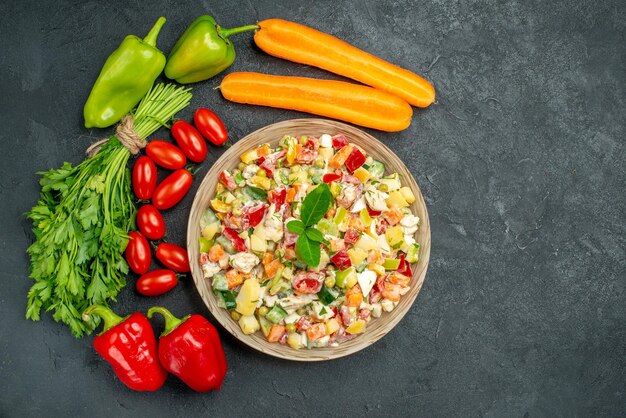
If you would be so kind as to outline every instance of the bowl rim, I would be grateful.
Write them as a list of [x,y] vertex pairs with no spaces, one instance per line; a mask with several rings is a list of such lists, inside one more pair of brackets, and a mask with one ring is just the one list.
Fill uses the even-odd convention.
[[[393,330],[409,311],[421,290],[427,271],[430,257],[431,235],[428,211],[420,189],[412,174],[399,156],[383,143],[368,133],[351,125],[331,120],[316,118],[299,118],[286,120],[267,125],[252,132],[240,139],[217,159],[205,175],[195,194],[188,218],[187,233],[187,247],[191,272],[194,284],[206,307],[219,324],[238,340],[256,350],[275,357],[293,361],[308,362],[324,361],[344,357],[367,348]],[[204,292],[202,288],[205,281],[198,262],[199,248],[197,237],[198,223],[194,221],[194,213],[200,213],[205,207],[200,207],[201,193],[212,182],[216,183],[219,171],[232,165],[226,165],[224,161],[229,161],[235,157],[235,161],[239,161],[239,156],[253,146],[248,144],[268,130],[283,130],[285,134],[297,134],[299,125],[319,124],[320,136],[325,128],[343,133],[351,132],[359,135],[367,141],[372,141],[375,146],[388,153],[394,164],[399,165],[408,175],[403,180],[403,186],[409,186],[417,198],[411,205],[412,209],[422,209],[413,213],[420,216],[420,229],[424,229],[425,237],[420,242],[420,257],[417,263],[410,265],[415,269],[411,278],[411,290],[403,296],[394,310],[373,321],[382,321],[383,327],[367,340],[368,328],[364,333],[351,340],[341,343],[336,347],[314,348],[297,350],[285,345],[270,343],[266,340],[257,336],[258,332],[250,335],[243,334],[237,322],[232,319],[226,310],[216,307],[220,311],[215,312],[211,303],[207,298],[215,298],[213,291]],[[265,139],[265,143],[273,143],[281,138]],[[307,353],[306,356],[296,356],[295,353]],[[370,150],[365,145],[364,149],[370,154]],[[417,266],[422,266],[418,271]]]

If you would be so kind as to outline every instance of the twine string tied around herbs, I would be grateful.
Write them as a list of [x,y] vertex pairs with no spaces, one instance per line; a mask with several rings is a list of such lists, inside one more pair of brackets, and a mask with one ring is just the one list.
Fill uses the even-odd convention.
[[[125,148],[127,148],[131,154],[135,155],[143,148],[147,145],[147,141],[139,136],[134,129],[134,120],[131,115],[127,115],[119,123],[116,128],[115,136]],[[103,145],[110,139],[108,138],[104,138],[94,143],[87,148],[86,153],[89,158],[95,156]]]

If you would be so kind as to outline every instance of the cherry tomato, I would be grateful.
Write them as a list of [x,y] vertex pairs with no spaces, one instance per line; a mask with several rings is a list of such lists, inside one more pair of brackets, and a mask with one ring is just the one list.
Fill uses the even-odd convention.
[[175,171],[167,177],[157,186],[152,198],[152,202],[155,207],[160,210],[168,209],[179,203],[189,190],[192,184],[193,179],[191,173],[183,168]]
[[187,162],[185,155],[180,149],[173,144],[162,140],[152,140],[146,147],[146,154],[157,164],[165,169],[174,170],[183,168]]
[[221,119],[216,114],[210,110],[205,108],[198,108],[194,115],[194,123],[196,127],[205,138],[215,145],[219,146],[228,140],[228,134],[225,126]]
[[165,269],[157,269],[144,274],[136,281],[136,288],[139,293],[145,296],[156,296],[164,294],[174,288],[177,284],[178,280],[175,272]]
[[151,263],[151,258],[150,245],[144,236],[139,232],[134,231],[129,233],[129,241],[125,251],[125,258],[130,268],[137,274],[143,274],[147,272]]
[[190,267],[187,250],[177,245],[166,243],[162,243],[157,246],[156,253],[156,258],[166,267],[180,273],[185,273],[190,271]]
[[344,270],[352,266],[351,260],[346,250],[342,249],[330,257],[331,262],[340,270]]
[[165,235],[166,229],[164,220],[160,212],[153,206],[149,204],[141,206],[137,212],[136,219],[137,226],[140,232],[147,238],[151,240],[159,240]]
[[146,156],[141,156],[134,164],[132,175],[132,180],[133,190],[137,198],[143,200],[149,200],[151,197],[155,189],[157,181],[157,169],[152,159]]
[[188,159],[194,162],[201,162],[206,158],[207,152],[207,146],[201,134],[190,124],[184,121],[178,120],[180,121],[175,122],[171,129],[171,132],[177,144]]

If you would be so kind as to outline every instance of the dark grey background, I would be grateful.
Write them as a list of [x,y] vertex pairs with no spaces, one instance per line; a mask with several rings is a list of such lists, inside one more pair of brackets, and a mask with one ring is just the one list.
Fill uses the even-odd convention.
[[[237,416],[624,416],[626,403],[625,162],[626,6],[622,1],[370,1],[366,2],[214,1],[4,2],[0,5],[0,86],[1,96],[0,237],[0,416],[128,416],[159,415],[232,417]],[[104,60],[127,33],[143,35],[161,13],[169,18],[158,43],[166,53],[193,18],[211,12],[224,27],[238,26],[271,17],[291,19],[327,31],[362,48],[426,76],[436,86],[438,102],[426,110],[416,110],[412,126],[402,133],[387,134],[371,131],[399,153],[416,178],[427,200],[432,226],[432,257],[425,285],[413,308],[394,331],[370,348],[341,360],[317,364],[300,364],[274,359],[250,350],[220,329],[230,367],[222,392],[196,395],[172,377],[158,393],[132,393],[116,380],[110,368],[93,351],[91,338],[76,340],[46,313],[38,324],[23,319],[29,284],[25,250],[33,238],[23,215],[37,200],[39,171],[82,160],[85,147],[109,132],[82,127],[82,106]],[[187,119],[198,106],[210,107],[223,117],[234,140],[271,122],[304,116],[300,113],[226,103],[216,90],[220,76],[195,86],[192,106],[180,115]],[[130,285],[114,308],[123,313],[162,303],[180,315],[193,312],[209,315],[189,278],[170,294],[153,300],[138,296]],[[248,33],[234,39],[239,56],[231,69],[332,78],[329,73],[268,57],[254,46]],[[188,211],[194,194],[165,216],[172,240],[182,245]],[[212,148],[200,176],[223,151]]]

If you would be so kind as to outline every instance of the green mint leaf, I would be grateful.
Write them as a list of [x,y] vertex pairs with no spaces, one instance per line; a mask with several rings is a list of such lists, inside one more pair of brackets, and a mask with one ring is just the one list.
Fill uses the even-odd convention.
[[304,224],[299,220],[293,220],[291,221],[286,224],[288,230],[292,233],[297,234],[301,234],[304,232],[305,228]]
[[328,210],[332,202],[333,197],[327,184],[323,183],[318,186],[310,193],[306,197],[303,201],[301,211],[301,219],[305,226],[310,226],[316,224],[325,214]]
[[314,228],[310,228],[306,229],[305,233],[310,240],[319,243],[325,243],[326,241],[323,235],[318,229]]
[[320,244],[312,241],[308,238],[306,234],[303,234],[298,237],[296,244],[296,251],[299,258],[310,267],[317,267],[319,264],[321,255]]

